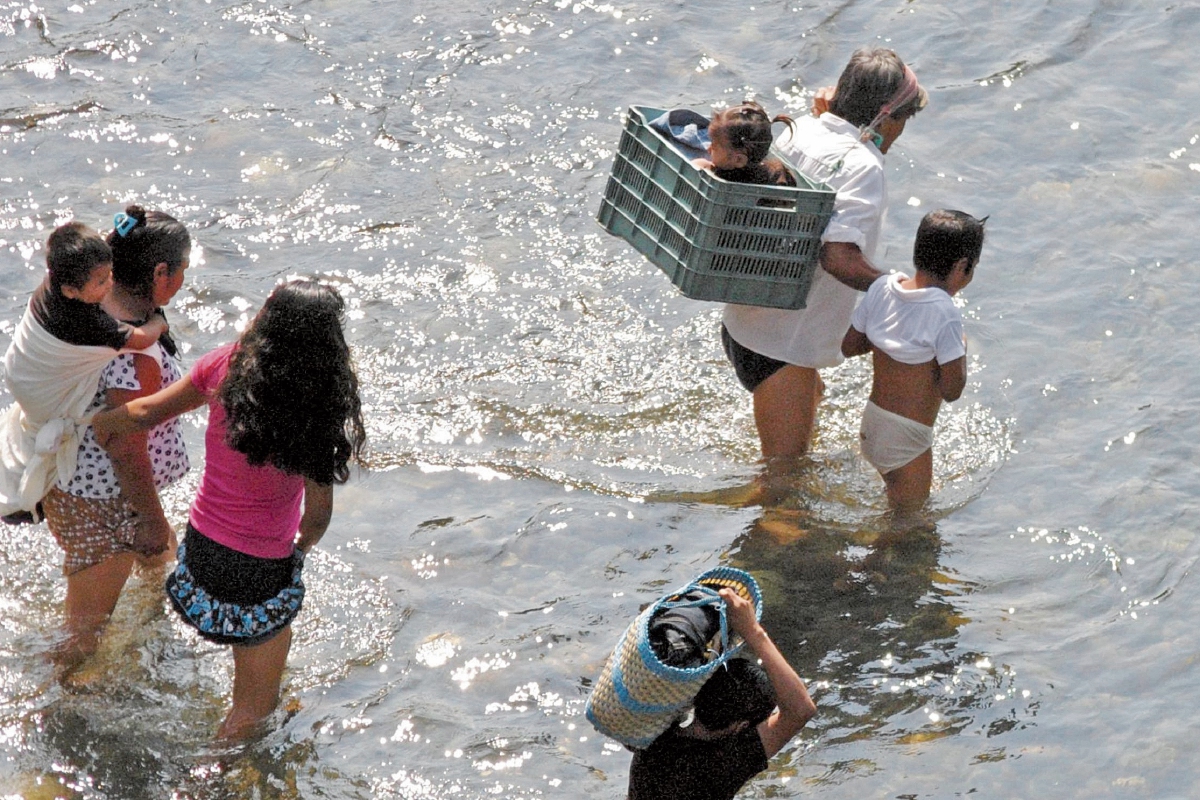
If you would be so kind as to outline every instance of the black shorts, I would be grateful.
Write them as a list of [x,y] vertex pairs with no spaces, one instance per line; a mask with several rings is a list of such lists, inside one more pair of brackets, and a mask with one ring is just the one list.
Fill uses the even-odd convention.
[[724,325],[721,326],[721,334],[724,350],[735,371],[738,380],[745,389],[752,393],[768,378],[780,369],[787,366],[786,362],[779,361],[757,353],[743,346],[734,340]]
[[252,605],[261,603],[276,595],[291,583],[293,567],[293,556],[280,559],[266,559],[245,554],[214,541],[188,523],[186,537],[188,566],[197,584],[203,588],[217,601],[242,605]]

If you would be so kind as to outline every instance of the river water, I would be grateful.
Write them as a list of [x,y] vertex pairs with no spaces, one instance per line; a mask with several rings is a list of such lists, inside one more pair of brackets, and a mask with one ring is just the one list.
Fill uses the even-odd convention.
[[[221,2],[0,0],[0,331],[6,341],[42,271],[47,232],[72,216],[104,229],[128,201],[171,211],[194,232],[192,267],[170,314],[190,359],[233,337],[281,277],[313,274],[338,284],[351,305],[350,333],[369,406],[370,460],[338,494],[334,521],[308,572],[309,590],[272,734],[237,749],[210,743],[230,690],[229,654],[188,634],[163,607],[156,575],[132,581],[100,652],[68,687],[56,684],[43,657],[61,617],[60,553],[43,527],[4,530],[0,552],[0,798],[623,798],[629,757],[582,718],[587,690],[620,632],[641,606],[716,563],[748,568],[765,589],[764,624],[812,689],[820,715],[745,791],[745,797],[1185,798],[1198,795],[1196,631],[1197,407],[1195,237],[1200,166],[1200,84],[1187,78],[1200,29],[1197,3],[873,0],[605,4],[586,0]],[[905,268],[919,217],[938,206],[991,215],[983,261],[963,300],[972,355],[970,387],[940,420],[930,526],[897,538],[878,479],[854,452],[855,430],[869,375],[859,362],[831,370],[813,455],[764,509],[746,489],[760,472],[749,404],[718,348],[718,307],[681,298],[658,271],[594,221],[627,105],[707,107],[755,96],[772,112],[798,114],[860,44],[890,45],[915,67],[932,98],[887,157],[892,206],[878,260]],[[182,524],[197,472],[164,500]],[[198,466],[202,459],[202,418],[187,433]]]

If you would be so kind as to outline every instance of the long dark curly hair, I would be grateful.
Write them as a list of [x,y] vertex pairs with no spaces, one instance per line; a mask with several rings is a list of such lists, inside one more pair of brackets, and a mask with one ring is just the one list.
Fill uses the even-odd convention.
[[269,464],[285,472],[299,474],[320,484],[343,483],[349,478],[349,460],[360,460],[365,437],[357,379],[342,326],[345,303],[336,290],[314,281],[296,280],[276,287],[240,340],[217,396],[228,416],[228,444],[255,465]]

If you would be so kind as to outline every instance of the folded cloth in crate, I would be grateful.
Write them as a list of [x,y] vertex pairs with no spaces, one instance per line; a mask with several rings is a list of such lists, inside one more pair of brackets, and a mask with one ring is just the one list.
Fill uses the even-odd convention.
[[[753,604],[757,615],[761,615],[761,593],[753,577],[744,571],[729,567],[718,567],[707,571],[685,587],[661,598],[642,612],[625,630],[601,671],[587,701],[586,716],[599,732],[633,749],[647,748],[690,706],[697,693],[715,669],[742,649],[744,642],[729,629],[725,620],[725,604],[717,592],[722,588],[730,588]],[[702,644],[699,665],[687,667],[674,666],[662,660],[656,652],[651,637],[652,620],[656,617],[681,622],[681,618],[668,612],[691,608],[712,609],[716,617],[716,634]],[[702,637],[709,622],[696,620],[701,628],[692,633]]]
[[707,158],[710,141],[708,131],[709,119],[694,111],[687,109],[673,109],[650,121],[649,126],[663,135],[680,149],[683,154],[689,158]]

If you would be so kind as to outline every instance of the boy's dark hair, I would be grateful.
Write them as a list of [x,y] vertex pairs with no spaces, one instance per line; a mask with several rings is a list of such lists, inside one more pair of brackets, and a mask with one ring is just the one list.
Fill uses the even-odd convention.
[[[882,107],[894,97],[905,80],[905,64],[894,51],[884,48],[861,48],[854,52],[839,78],[834,95],[829,108],[830,112],[859,127],[871,124]],[[891,112],[890,117],[901,118],[913,115],[926,105],[927,95],[923,89],[919,89],[916,96],[909,102]]]
[[51,288],[59,294],[64,286],[82,288],[87,282],[94,267],[112,262],[112,251],[98,232],[80,222],[72,221],[58,227],[48,237],[46,245],[46,260]]
[[124,212],[133,225],[123,233],[116,229],[109,233],[107,241],[113,252],[113,280],[138,298],[149,298],[153,289],[155,267],[160,263],[167,263],[169,274],[175,275],[190,251],[191,239],[186,227],[172,216],[160,211],[145,211],[140,205],[129,205]]
[[776,694],[767,674],[759,665],[744,658],[733,658],[717,669],[701,688],[694,701],[695,719],[710,731],[723,730],[736,723],[745,720],[753,727],[769,717],[778,704]]
[[967,274],[971,272],[980,257],[984,239],[984,222],[962,211],[941,209],[933,211],[925,215],[919,226],[913,250],[913,263],[916,268],[944,280],[949,276],[956,262],[963,257],[967,259]]

